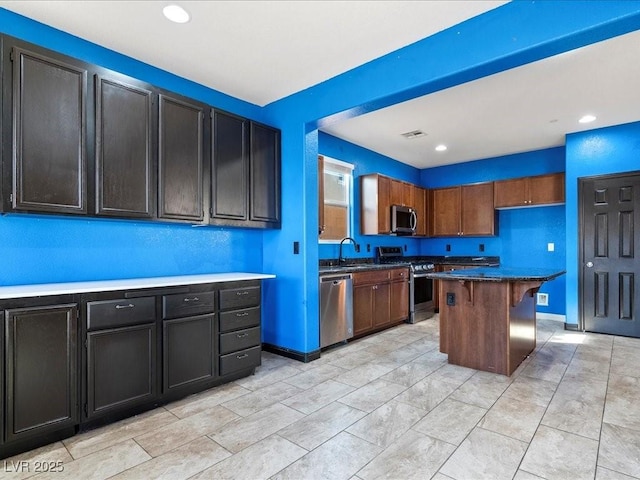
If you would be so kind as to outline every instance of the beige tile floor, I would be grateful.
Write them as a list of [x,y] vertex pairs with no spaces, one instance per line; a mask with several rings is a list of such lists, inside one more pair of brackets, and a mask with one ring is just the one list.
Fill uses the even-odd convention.
[[[134,417],[7,460],[11,462],[44,460],[61,461],[64,471],[37,475],[38,479],[275,479],[457,479],[640,479],[640,340],[564,331],[560,322],[538,321],[538,349],[510,378],[450,365],[438,350],[437,317],[412,325],[406,324],[323,353],[321,359],[305,364],[264,352],[257,374]],[[30,476],[1,471],[0,478],[22,479]]]

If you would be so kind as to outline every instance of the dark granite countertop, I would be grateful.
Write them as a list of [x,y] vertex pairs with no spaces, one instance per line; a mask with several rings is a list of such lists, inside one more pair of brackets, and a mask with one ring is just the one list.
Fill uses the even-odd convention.
[[496,256],[405,256],[401,262],[382,264],[375,263],[374,258],[357,258],[347,259],[345,263],[339,265],[337,259],[326,259],[320,260],[319,272],[321,275],[328,274],[352,273],[358,271],[395,268],[408,267],[412,261],[417,261],[439,265],[461,265],[484,266],[491,267],[499,265],[500,259]]
[[430,278],[442,280],[459,280],[500,282],[507,281],[547,281],[566,273],[562,270],[530,268],[500,267],[485,267],[479,268],[429,273],[425,275]]

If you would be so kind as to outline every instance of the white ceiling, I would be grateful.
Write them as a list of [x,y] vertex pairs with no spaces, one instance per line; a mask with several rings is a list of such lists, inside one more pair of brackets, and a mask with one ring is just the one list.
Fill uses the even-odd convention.
[[[181,26],[165,20],[160,10],[171,1],[0,1],[0,6],[246,101],[262,106],[311,86],[505,3],[492,1],[176,1],[190,12],[193,20]],[[323,131],[420,168],[563,145],[566,132],[640,120],[640,35],[633,33],[624,36],[328,126]],[[584,112],[597,115],[599,120],[583,128],[575,122]],[[400,134],[420,128],[427,136],[406,141]],[[434,145],[445,142],[450,148],[444,153],[433,152]]]

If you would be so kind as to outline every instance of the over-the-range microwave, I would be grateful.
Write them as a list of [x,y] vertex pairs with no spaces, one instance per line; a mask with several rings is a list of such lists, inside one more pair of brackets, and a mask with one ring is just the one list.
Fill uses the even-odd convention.
[[415,210],[409,207],[398,205],[391,205],[391,233],[398,235],[414,235],[417,227],[417,215]]

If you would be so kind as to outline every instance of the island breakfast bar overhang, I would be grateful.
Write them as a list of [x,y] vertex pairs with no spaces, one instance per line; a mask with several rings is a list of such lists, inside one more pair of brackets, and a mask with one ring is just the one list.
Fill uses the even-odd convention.
[[440,281],[440,351],[447,354],[449,363],[476,369],[510,376],[522,362],[536,347],[535,295],[544,282],[562,275],[565,271],[495,267],[432,273],[430,277]]

